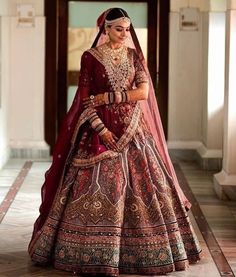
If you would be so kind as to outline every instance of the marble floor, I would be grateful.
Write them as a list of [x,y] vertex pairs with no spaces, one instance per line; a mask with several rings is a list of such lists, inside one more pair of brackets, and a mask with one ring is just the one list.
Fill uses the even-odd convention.
[[[43,277],[51,276],[55,277],[60,276],[73,276],[73,274],[56,270],[52,268],[43,268],[33,265],[30,261],[27,252],[27,246],[31,236],[32,226],[38,214],[38,208],[40,204],[40,188],[44,178],[44,173],[50,164],[48,161],[38,161],[28,162],[24,160],[10,160],[0,172],[0,277],[38,276]],[[184,190],[190,195],[193,206],[189,213],[203,250],[203,257],[200,262],[191,266],[186,272],[176,272],[166,275],[170,276],[193,277],[200,276],[204,277],[235,276],[236,272],[236,202],[219,201],[216,196],[213,189],[212,178],[214,172],[200,170],[196,163],[180,161],[176,166],[177,175],[185,184]],[[138,275],[129,275],[134,277]],[[121,275],[127,277],[128,275]]]

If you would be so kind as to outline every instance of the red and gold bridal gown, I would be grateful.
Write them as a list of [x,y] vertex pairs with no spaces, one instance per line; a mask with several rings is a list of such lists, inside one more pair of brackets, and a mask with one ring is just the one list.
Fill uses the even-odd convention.
[[[32,260],[40,264],[53,264],[55,268],[78,273],[102,273],[106,275],[116,276],[121,273],[146,274],[151,275],[186,269],[189,263],[198,261],[201,250],[197,239],[184,206],[179,197],[172,180],[158,152],[153,138],[145,121],[138,102],[130,102],[117,104],[104,105],[96,108],[97,113],[107,128],[119,138],[118,145],[120,152],[116,152],[106,149],[101,139],[86,120],[90,113],[89,109],[84,111],[79,118],[72,140],[75,150],[65,173],[63,180],[58,189],[47,218],[39,233],[34,237],[29,248]],[[85,87],[91,93],[95,95],[102,92],[113,91],[119,83],[125,83],[125,89],[131,89],[143,82],[147,82],[147,76],[133,49],[127,47],[126,65],[112,65],[106,58],[106,50],[104,45],[84,52],[81,62],[81,71],[79,81],[79,87]]]

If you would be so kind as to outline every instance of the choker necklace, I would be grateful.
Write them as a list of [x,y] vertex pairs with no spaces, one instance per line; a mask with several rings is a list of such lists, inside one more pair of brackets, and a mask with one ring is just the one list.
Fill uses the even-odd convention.
[[121,47],[113,49],[114,48],[111,48],[109,44],[106,44],[106,48],[105,50],[106,54],[110,56],[110,58],[115,62],[113,63],[117,63],[124,59],[126,56],[126,48],[123,44]]

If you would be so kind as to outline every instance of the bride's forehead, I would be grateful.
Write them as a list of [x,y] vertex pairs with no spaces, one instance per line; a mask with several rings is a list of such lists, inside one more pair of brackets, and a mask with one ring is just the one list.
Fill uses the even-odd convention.
[[130,27],[130,22],[128,22],[125,20],[121,20],[111,25],[114,27],[119,27],[126,28]]

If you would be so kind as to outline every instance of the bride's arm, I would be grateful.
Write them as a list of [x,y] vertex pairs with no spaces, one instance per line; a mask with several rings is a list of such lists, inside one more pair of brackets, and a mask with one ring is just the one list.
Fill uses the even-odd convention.
[[148,94],[149,86],[147,82],[142,82],[144,83],[140,83],[137,87],[137,88],[130,90],[127,91],[129,101],[131,101],[146,100],[148,98]]
[[[100,118],[97,113],[97,111],[94,105],[93,105],[89,107],[85,106],[83,101],[81,101],[81,106],[82,110],[86,108],[89,112],[88,115],[86,119],[90,124],[93,129],[97,132],[108,149],[112,149],[113,150],[118,151],[117,147],[116,142],[118,138],[111,132],[107,129],[105,125]],[[87,99],[93,100],[93,96],[92,99],[90,95],[91,87],[91,79],[93,67],[92,61],[91,57],[89,53],[85,52],[82,56],[81,61],[81,70],[79,79],[80,95],[80,96],[82,100]]]

